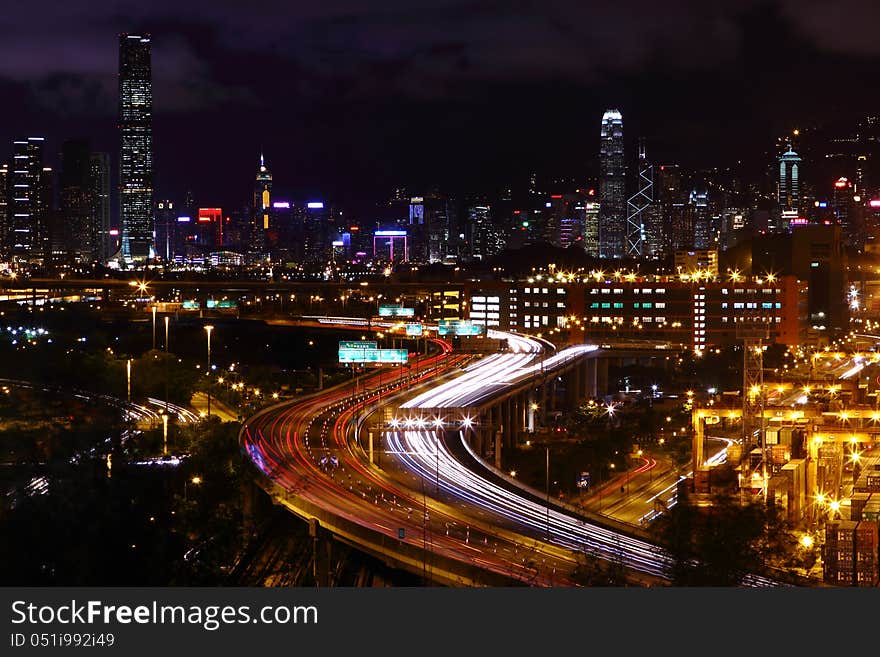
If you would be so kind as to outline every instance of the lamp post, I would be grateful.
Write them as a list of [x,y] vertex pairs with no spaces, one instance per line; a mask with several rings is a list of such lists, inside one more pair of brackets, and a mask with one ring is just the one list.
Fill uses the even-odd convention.
[[[203,480],[200,476],[196,475],[189,480],[192,484],[197,486],[201,484]],[[188,501],[187,481],[188,480],[184,479],[184,493],[185,501]]]
[[127,375],[127,400],[130,404],[131,400],[131,359],[129,358],[126,365]]
[[168,357],[169,349],[169,328],[170,318],[167,314],[164,318],[165,332],[165,351],[166,355],[165,364],[165,413],[168,414],[169,410],[168,398],[169,380],[170,376],[169,371],[169,361]]
[[209,324],[204,327],[207,333],[207,373],[209,378],[208,382],[207,401],[207,414],[210,418],[211,410],[211,388],[210,390],[211,383],[210,379],[211,373],[211,334],[214,326]]
[[156,349],[156,325],[157,309],[157,305],[155,304],[151,307],[152,313],[152,350],[155,351]]
[[167,449],[168,427],[168,413],[162,413],[163,427],[163,454],[167,456]]
[[549,542],[550,536],[550,508],[549,485],[549,445],[545,446],[546,454],[546,460],[545,462],[546,468],[545,490],[546,494],[546,537]]

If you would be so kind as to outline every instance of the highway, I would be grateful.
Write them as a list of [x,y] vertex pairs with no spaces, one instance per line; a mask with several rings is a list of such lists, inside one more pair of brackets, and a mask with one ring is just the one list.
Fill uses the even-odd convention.
[[[460,376],[437,383],[433,378],[462,361],[444,353],[421,362],[418,379],[381,383],[381,372],[367,377],[360,395],[352,384],[345,384],[309,400],[277,405],[248,420],[241,432],[242,442],[256,465],[284,490],[371,532],[379,532],[385,541],[422,545],[423,551],[535,584],[566,584],[566,574],[572,571],[580,554],[621,563],[650,581],[662,581],[671,558],[656,546],[628,533],[612,530],[540,500],[525,491],[498,481],[497,477],[463,462],[456,450],[469,449],[466,439],[469,418],[441,428],[444,420],[422,414],[422,410],[472,406],[535,373],[596,349],[590,345],[579,345],[545,358],[541,342],[512,334],[500,334],[508,340],[509,352],[491,355],[468,366]],[[412,415],[390,420],[400,428],[385,432],[384,439],[394,460],[377,468],[364,462],[364,452],[349,441],[349,431],[382,395],[393,395],[403,388],[408,397],[399,407]],[[774,585],[769,579],[749,577],[747,585]],[[419,384],[430,381],[426,390],[419,390]]]
[[[430,379],[448,366],[446,352],[421,362],[419,369],[421,373],[415,381],[401,381],[399,377],[378,372],[365,378],[362,392],[357,396],[353,383],[347,383],[327,391],[322,395],[290,404],[280,404],[269,411],[249,420],[243,429],[242,441],[253,462],[277,484],[311,504],[330,509],[345,521],[381,535],[390,550],[399,541],[454,561],[532,584],[568,584],[567,576],[572,564],[569,555],[539,546],[515,534],[487,524],[462,522],[462,514],[439,499],[427,500],[424,481],[414,482],[408,487],[379,469],[367,466],[353,449],[347,437],[349,427],[357,421],[356,414],[396,389]],[[461,363],[465,357],[448,358],[450,369]],[[425,559],[425,572],[435,568],[434,558]]]

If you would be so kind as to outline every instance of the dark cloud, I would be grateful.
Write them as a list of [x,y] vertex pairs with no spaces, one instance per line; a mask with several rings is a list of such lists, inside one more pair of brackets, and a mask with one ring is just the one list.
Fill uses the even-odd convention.
[[[272,157],[277,179],[313,189],[332,180],[336,191],[387,184],[408,176],[478,179],[490,172],[500,177],[527,167],[556,167],[587,175],[597,145],[599,116],[607,106],[623,109],[627,137],[647,136],[657,157],[724,164],[760,147],[777,126],[808,115],[817,119],[840,112],[842,100],[852,112],[878,104],[880,92],[870,84],[880,60],[880,43],[873,34],[880,12],[876,2],[805,0],[601,0],[326,0],[322,2],[211,0],[118,0],[114,2],[16,3],[0,12],[0,90],[12,89],[20,101],[2,107],[2,140],[26,130],[40,130],[60,141],[72,132],[95,130],[97,141],[113,145],[116,104],[117,34],[147,30],[152,34],[158,183],[176,193],[186,186],[246,199],[254,154],[262,144]],[[840,96],[839,89],[859,89],[859,93]]]

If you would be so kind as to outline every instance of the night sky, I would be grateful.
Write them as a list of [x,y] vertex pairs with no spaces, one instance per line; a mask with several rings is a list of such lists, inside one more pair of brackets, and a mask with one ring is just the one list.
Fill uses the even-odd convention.
[[595,172],[600,117],[606,107],[621,109],[627,142],[644,136],[652,160],[698,167],[757,161],[779,131],[807,123],[862,115],[880,107],[879,3],[869,0],[665,1],[489,0],[347,0],[252,2],[221,0],[7,3],[0,15],[0,142],[6,155],[15,136],[46,135],[52,161],[65,137],[88,137],[96,150],[119,151],[116,134],[118,34],[148,32],[153,36],[155,166],[157,195],[176,197],[191,188],[200,204],[242,205],[248,201],[261,147],[280,191],[297,195],[348,200],[387,196],[395,185],[438,183],[458,188],[518,182],[529,170],[586,178]]

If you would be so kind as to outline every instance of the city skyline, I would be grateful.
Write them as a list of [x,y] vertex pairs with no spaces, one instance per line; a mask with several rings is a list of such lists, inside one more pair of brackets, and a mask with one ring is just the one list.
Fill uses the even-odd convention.
[[[0,19],[7,36],[0,45],[0,244],[0,534],[0,584],[34,587],[299,588],[360,587],[880,587],[880,88],[872,83],[880,58],[874,31],[880,8],[864,1],[745,0],[599,3],[424,0],[223,3],[119,0],[110,6],[12,7]],[[12,647],[47,645],[49,620],[47,607],[9,632]],[[114,645],[108,610],[91,645]],[[263,606],[258,617],[236,610],[253,631],[271,624]]]

